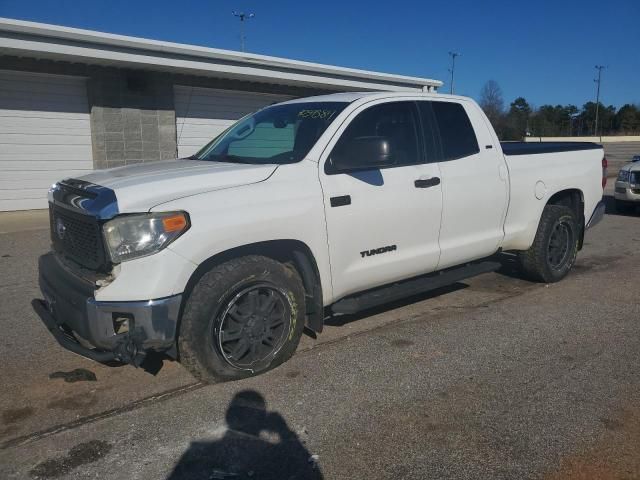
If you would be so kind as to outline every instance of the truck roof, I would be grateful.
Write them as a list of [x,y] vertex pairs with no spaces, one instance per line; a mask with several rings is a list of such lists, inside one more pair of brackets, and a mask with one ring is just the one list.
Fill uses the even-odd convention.
[[368,92],[345,92],[328,94],[316,96],[299,98],[283,102],[285,104],[307,102],[345,102],[350,103],[366,97],[371,99],[382,98],[396,98],[422,96],[426,98],[452,99],[459,100],[466,100],[466,97],[429,92],[409,92],[366,91]]

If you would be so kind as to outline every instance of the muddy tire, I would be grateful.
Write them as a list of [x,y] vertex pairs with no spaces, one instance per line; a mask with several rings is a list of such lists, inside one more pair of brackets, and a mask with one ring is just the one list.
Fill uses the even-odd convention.
[[302,282],[296,271],[270,258],[253,255],[231,260],[216,266],[202,276],[193,289],[186,301],[179,333],[178,344],[180,362],[198,379],[209,383],[239,379],[259,374],[274,368],[290,358],[296,349],[304,328],[305,318],[305,298]]
[[547,283],[553,283],[559,281],[565,277],[574,265],[577,256],[579,236],[579,226],[574,212],[566,206],[554,205],[548,205],[544,208],[533,244],[527,251],[521,252],[519,256],[521,268],[525,276],[532,280]]

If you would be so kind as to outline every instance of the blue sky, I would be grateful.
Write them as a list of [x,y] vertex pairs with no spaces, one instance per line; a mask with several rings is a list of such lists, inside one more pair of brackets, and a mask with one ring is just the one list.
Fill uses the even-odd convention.
[[291,58],[444,80],[448,92],[448,50],[461,52],[456,68],[456,93],[477,97],[482,86],[489,79],[495,79],[502,88],[506,104],[521,95],[534,105],[568,103],[579,105],[595,98],[595,64],[604,65],[601,99],[606,104],[640,103],[640,0],[569,0],[507,1],[453,0],[434,2],[310,1],[181,0],[0,0],[0,16],[227,49],[239,50],[239,26],[231,10],[253,11],[257,16],[247,23],[247,51]]

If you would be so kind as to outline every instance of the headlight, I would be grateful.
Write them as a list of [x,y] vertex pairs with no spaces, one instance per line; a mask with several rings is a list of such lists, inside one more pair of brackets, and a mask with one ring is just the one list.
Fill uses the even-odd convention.
[[623,170],[622,169],[619,173],[618,177],[618,181],[625,182],[627,182],[629,179],[629,171]]
[[190,225],[188,215],[184,212],[165,212],[159,213],[125,215],[116,217],[103,225],[103,233],[111,259],[114,263],[118,263],[136,258],[153,254],[163,249],[188,229]]

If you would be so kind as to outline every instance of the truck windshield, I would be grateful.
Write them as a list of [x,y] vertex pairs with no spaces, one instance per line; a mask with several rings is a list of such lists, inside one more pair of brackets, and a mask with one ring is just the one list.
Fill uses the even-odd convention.
[[213,140],[190,158],[200,160],[241,163],[262,164],[281,164],[298,162],[304,158],[321,135],[341,111],[347,106],[347,102],[306,102],[270,106],[243,118]]

